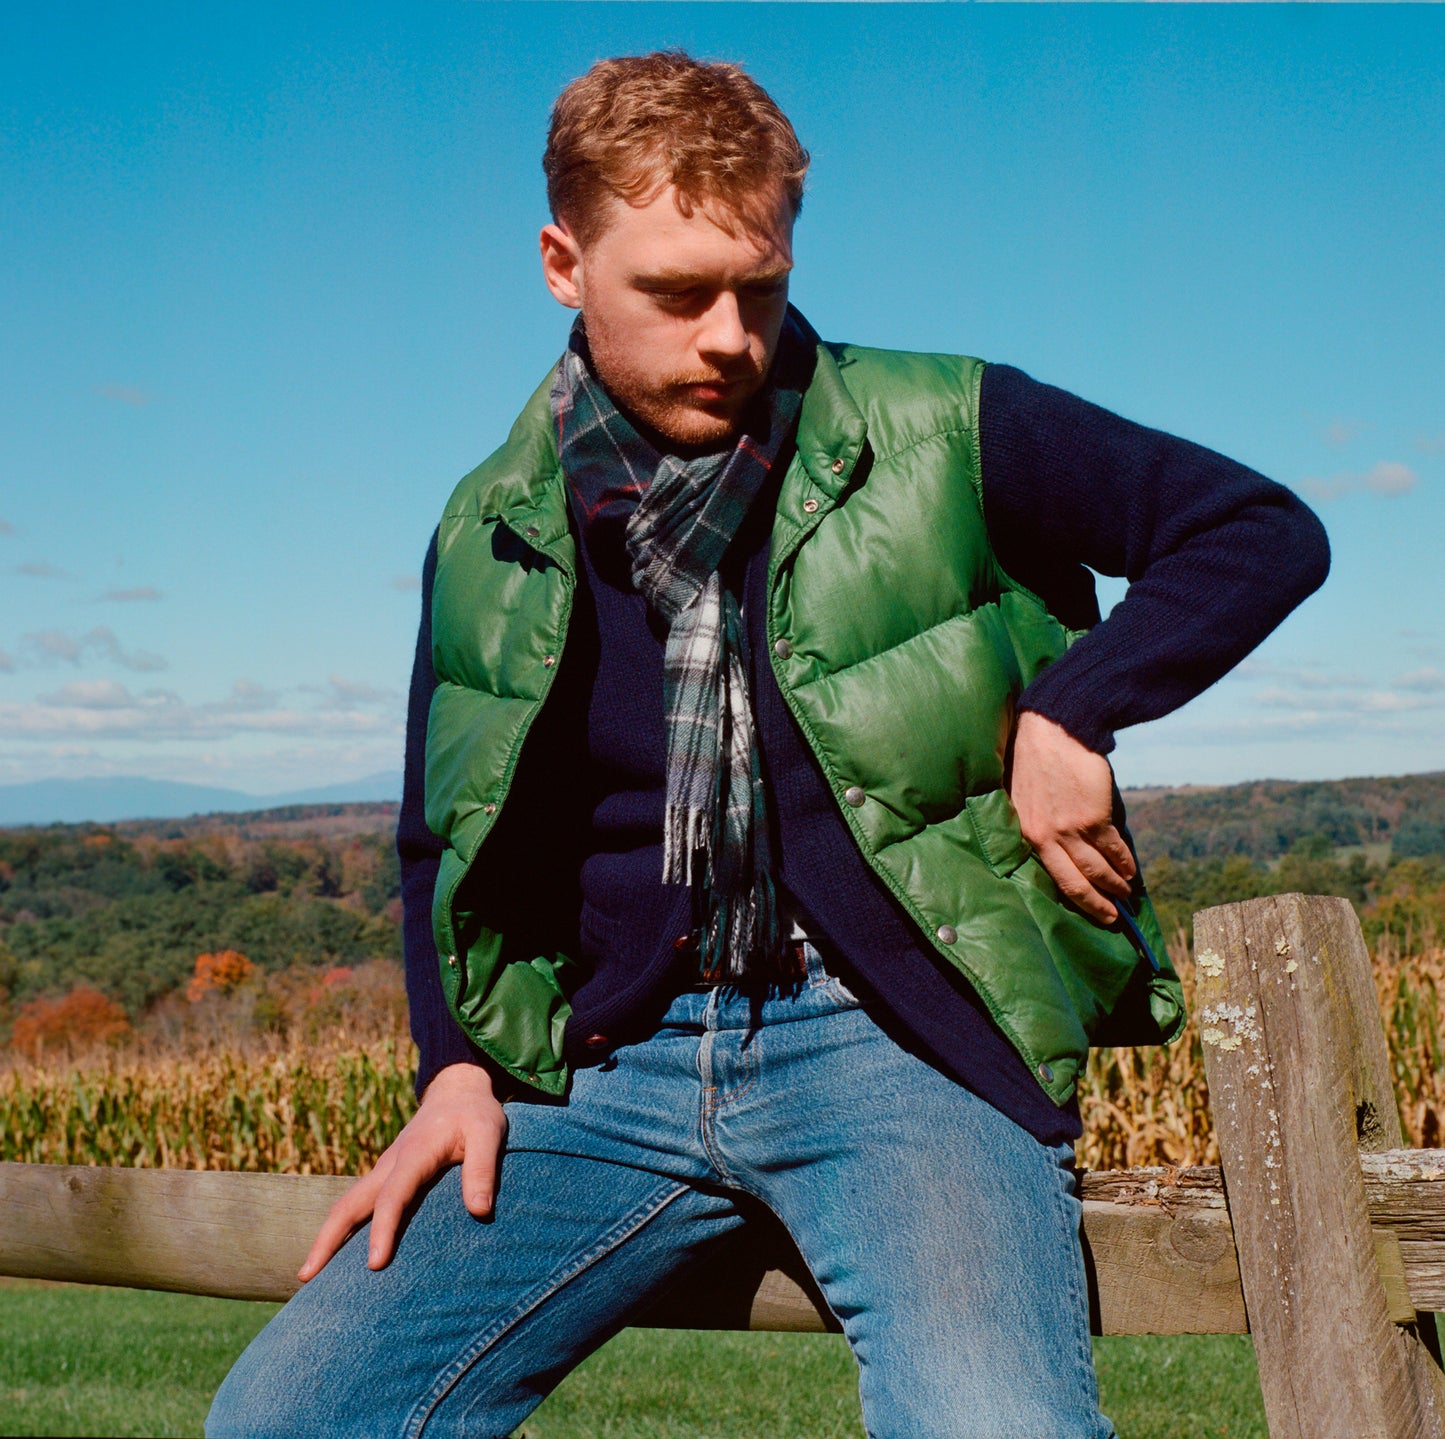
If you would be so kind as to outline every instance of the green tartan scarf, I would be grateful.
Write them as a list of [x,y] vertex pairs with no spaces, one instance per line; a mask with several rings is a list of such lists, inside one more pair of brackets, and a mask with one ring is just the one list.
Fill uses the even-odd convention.
[[615,405],[593,372],[580,316],[553,381],[551,399],[563,472],[589,514],[620,501],[636,503],[625,528],[633,584],[668,626],[664,655],[664,701],[666,728],[666,802],[662,882],[691,884],[700,932],[700,970],[704,977],[723,980],[776,969],[782,941],[771,870],[768,821],[748,687],[743,619],[736,598],[719,580],[718,566],[796,423],[803,386],[786,378],[797,370],[782,359],[803,340],[790,311],[773,375],[737,439],[722,451],[688,458],[659,452]]

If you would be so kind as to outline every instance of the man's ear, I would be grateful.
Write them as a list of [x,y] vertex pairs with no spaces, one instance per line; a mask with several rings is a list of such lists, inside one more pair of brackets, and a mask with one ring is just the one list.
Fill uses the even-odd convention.
[[565,227],[556,223],[550,223],[541,230],[539,240],[544,279],[549,291],[558,302],[571,309],[581,309],[583,300],[582,256],[580,247]]

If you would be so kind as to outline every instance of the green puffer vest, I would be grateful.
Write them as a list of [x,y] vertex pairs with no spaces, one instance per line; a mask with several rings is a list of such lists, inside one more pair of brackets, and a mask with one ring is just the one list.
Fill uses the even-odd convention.
[[[996,564],[982,514],[977,418],[982,361],[820,344],[772,529],[767,626],[776,678],[865,857],[947,963],[965,975],[1055,1103],[1070,1097],[1090,1044],[1152,1044],[1173,1039],[1184,1026],[1183,998],[1149,902],[1141,904],[1140,925],[1164,968],[1156,973],[1126,935],[1099,927],[1064,902],[1025,840],[1002,781],[1016,696],[1075,637]],[[427,822],[446,844],[435,894],[434,928],[448,1005],[472,1040],[521,1082],[555,1096],[567,1086],[562,1040],[577,959],[490,929],[460,888],[504,806],[520,754],[565,656],[578,564],[548,402],[550,375],[529,401],[504,445],[456,487],[440,523],[432,615],[436,688],[430,709],[425,787]]]

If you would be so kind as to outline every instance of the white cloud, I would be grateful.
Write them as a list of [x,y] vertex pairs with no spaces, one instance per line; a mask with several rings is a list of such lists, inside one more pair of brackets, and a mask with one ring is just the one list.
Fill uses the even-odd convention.
[[0,518],[0,536],[6,536],[15,534],[15,528],[13,524],[4,518]]
[[15,573],[32,578],[69,578],[68,574],[57,566],[45,561],[27,561],[12,567]]
[[1392,497],[1405,494],[1414,488],[1418,482],[1418,474],[1403,463],[1383,461],[1375,464],[1363,477],[1363,486],[1375,494]]
[[1360,718],[1438,709],[1445,704],[1445,682],[1437,685],[1418,682],[1418,675],[1410,675],[1388,688],[1380,688],[1303,692],[1297,688],[1272,687],[1258,691],[1253,697],[1255,703],[1267,709],[1291,711],[1301,715],[1338,718],[1345,715]]
[[1418,474],[1407,465],[1392,461],[1379,461],[1366,472],[1342,472],[1329,478],[1309,477],[1300,481],[1300,488],[1316,500],[1328,502],[1362,490],[1391,499],[1407,493],[1418,484]]
[[395,590],[402,592],[416,592],[420,590],[421,586],[420,576],[412,574],[394,576],[391,582],[391,587]]
[[1332,671],[1319,664],[1282,665],[1267,659],[1249,657],[1231,672],[1231,677],[1246,680],[1273,680],[1277,685],[1309,690],[1356,690],[1368,688],[1371,681],[1356,673]]
[[259,704],[260,699],[276,700],[258,687],[237,686],[227,699],[192,705],[170,690],[151,689],[137,694],[110,680],[70,683],[32,703],[0,703],[0,730],[12,741],[106,742],[131,740],[152,743],[183,741],[220,741],[248,735],[272,735],[340,742],[373,737],[400,747],[403,725],[400,713],[372,713],[336,707],[300,710],[277,703]]
[[1418,452],[1425,454],[1434,454],[1445,453],[1445,432],[1433,434],[1422,433],[1416,437],[1415,446]]
[[82,660],[94,657],[107,660],[137,672],[154,672],[168,668],[168,661],[152,652],[124,650],[113,631],[106,626],[96,626],[84,634],[73,636],[61,630],[49,630],[32,633],[24,637],[23,643],[28,653],[38,662],[62,662],[78,665]]
[[305,685],[299,687],[305,692],[320,696],[323,704],[339,710],[349,710],[368,705],[392,705],[399,698],[395,691],[376,687],[363,682],[350,681],[338,675],[331,675],[325,686]]
[[1398,688],[1425,693],[1445,692],[1445,671],[1432,666],[1407,673],[1399,677],[1395,683]]
[[15,659],[5,650],[0,649],[0,672],[7,673],[13,673],[17,667]]
[[113,710],[133,708],[142,702],[132,696],[125,685],[109,678],[66,683],[60,690],[39,697],[41,704],[58,708],[99,709]]
[[153,396],[147,392],[131,386],[115,384],[108,384],[97,387],[97,393],[105,397],[133,407],[144,407],[152,402]]
[[1361,432],[1364,427],[1359,420],[1336,417],[1326,426],[1322,436],[1331,448],[1339,449],[1343,448],[1353,441]]
[[138,586],[125,589],[111,589],[101,596],[101,600],[116,602],[157,601],[163,598],[162,592],[150,586]]
[[203,708],[206,713],[218,715],[250,714],[275,709],[280,701],[279,693],[268,689],[254,681],[244,678],[235,681],[228,699],[207,704]]

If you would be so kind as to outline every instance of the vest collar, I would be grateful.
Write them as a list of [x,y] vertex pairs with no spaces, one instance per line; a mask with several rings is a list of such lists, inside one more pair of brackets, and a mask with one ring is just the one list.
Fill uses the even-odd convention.
[[566,552],[552,555],[571,568],[575,555],[569,528],[565,486],[560,465],[550,401],[553,367],[525,405],[498,457],[500,482],[496,492],[496,512],[499,519],[534,548],[551,555],[557,546]]
[[[529,399],[497,457],[495,502],[495,515],[533,547],[571,566],[575,553],[571,541],[565,485],[559,462],[554,420],[549,406],[553,369],[549,373]],[[845,386],[833,348],[824,343],[800,313],[790,311],[815,351],[814,369],[806,391],[798,423],[797,455],[812,481],[834,501],[847,484],[867,438],[866,419]]]
[[792,314],[815,347],[815,366],[805,395],[798,425],[797,455],[812,481],[834,501],[848,483],[866,441],[867,427],[863,414],[845,386],[834,350],[820,339],[805,319],[795,309]]

